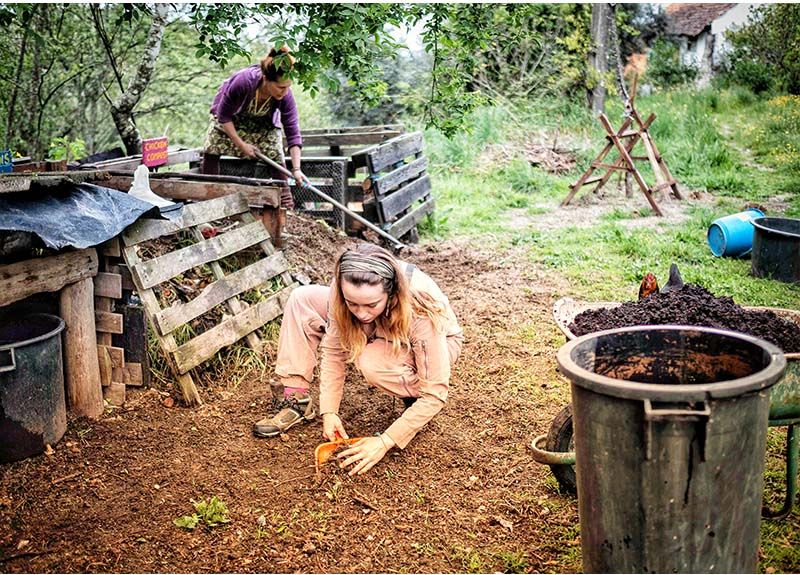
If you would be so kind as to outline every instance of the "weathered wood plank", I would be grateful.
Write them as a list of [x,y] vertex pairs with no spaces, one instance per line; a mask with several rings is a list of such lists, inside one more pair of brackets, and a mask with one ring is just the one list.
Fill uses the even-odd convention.
[[372,188],[376,195],[380,197],[386,194],[406,181],[416,178],[426,170],[428,166],[428,161],[426,157],[421,157],[399,168],[388,173],[372,182]]
[[95,296],[116,299],[120,299],[122,296],[122,278],[120,274],[103,272],[99,272],[94,278]]
[[398,136],[402,133],[398,131],[364,132],[359,132],[319,134],[309,134],[303,131],[303,147],[312,147],[354,145],[366,145],[379,143]]
[[374,132],[395,131],[402,133],[404,129],[403,124],[371,124],[373,125],[357,126],[348,126],[328,128],[315,128],[303,129],[303,137],[307,134],[313,135],[337,133],[345,134],[355,132],[366,132],[370,133]]
[[[230,313],[235,316],[242,312],[246,305],[234,296],[229,298],[225,301],[225,305]],[[262,352],[262,342],[256,333],[253,332],[246,335],[246,342],[249,347],[258,353]],[[216,281],[225,279],[225,275],[217,260],[209,263],[213,275]],[[192,232],[195,238],[199,241],[203,241],[203,236],[201,232],[198,228],[193,228]]]
[[179,250],[171,252],[136,265],[131,268],[132,274],[138,286],[143,289],[149,288],[168,280],[190,269],[221,259],[269,238],[269,235],[262,222],[257,221]]
[[136,290],[130,271],[126,265],[108,265],[107,268],[108,272],[114,274],[119,274],[121,277],[121,286],[123,290],[132,291]]
[[110,404],[116,406],[120,406],[124,405],[126,398],[126,387],[124,383],[120,382],[113,382],[108,386],[103,389],[103,398]]
[[409,231],[420,222],[424,216],[433,212],[435,207],[435,200],[431,198],[425,202],[410,213],[402,217],[390,227],[389,233],[395,237],[401,237]]
[[[202,405],[202,400],[190,374],[179,372],[172,356],[172,352],[178,347],[173,335],[162,336],[155,333],[170,368],[176,376],[185,402],[189,405]],[[137,290],[147,313],[151,320],[154,313],[161,308],[152,289]],[[134,266],[141,261],[132,245],[123,249],[123,256],[128,266]]]
[[95,311],[95,317],[96,331],[114,334],[119,334],[123,332],[123,317],[121,314],[103,311]]
[[99,250],[100,254],[104,256],[113,257],[121,257],[120,245],[118,237],[114,237],[99,245]]
[[125,351],[123,348],[103,345],[98,345],[98,352],[101,351],[108,355],[110,363],[110,367],[115,368],[122,368],[125,364]]
[[[81,168],[88,169],[101,169],[133,172],[141,163],[142,159],[140,154],[103,161],[92,164],[86,164]],[[179,150],[173,149],[168,151],[167,163],[164,165],[174,165],[199,161],[201,157],[200,152],[200,148],[185,150]]]
[[112,371],[111,358],[106,350],[106,346],[100,345],[97,346],[98,354],[98,361],[101,386],[106,387],[111,384],[112,376]]
[[385,222],[390,222],[393,218],[407,209],[417,200],[429,194],[431,187],[429,175],[424,176],[407,184],[407,185],[377,201]]
[[123,383],[130,386],[142,386],[144,382],[142,366],[140,363],[126,363],[123,369]]
[[41,292],[55,292],[67,285],[96,276],[98,268],[98,257],[95,248],[89,248],[43,258],[36,258],[6,265],[0,265],[0,307],[4,306]]
[[171,332],[179,326],[190,321],[229,299],[261,285],[273,277],[288,270],[289,266],[282,252],[277,252],[270,257],[260,260],[225,277],[205,287],[201,293],[189,302],[174,305],[155,314],[153,319],[158,331],[163,335]]
[[178,232],[182,229],[249,211],[249,206],[245,197],[239,194],[222,197],[195,204],[185,206],[181,218],[176,221],[144,219],[139,220],[127,228],[123,234],[123,241],[126,246],[134,245],[141,242]]
[[[95,296],[94,299],[95,311],[108,312],[112,311],[113,304],[112,300],[106,297],[101,297]],[[111,345],[112,341],[112,334],[103,332],[97,332],[97,345]]]
[[414,132],[388,141],[367,152],[367,165],[371,173],[375,174],[407,157],[422,151],[423,143],[423,136],[421,132]]
[[[254,186],[235,183],[224,183],[175,179],[158,179],[150,178],[150,189],[159,196],[171,200],[180,200],[205,201],[233,194],[242,193],[250,206],[267,206],[278,207],[280,203],[280,186]],[[103,186],[124,191],[130,190],[134,178],[125,176],[113,176],[103,182]]]
[[280,315],[285,305],[289,295],[298,284],[292,284],[269,298],[250,307],[236,316],[223,322],[179,347],[174,353],[174,358],[180,372],[185,373],[212,357],[222,348],[232,344]]

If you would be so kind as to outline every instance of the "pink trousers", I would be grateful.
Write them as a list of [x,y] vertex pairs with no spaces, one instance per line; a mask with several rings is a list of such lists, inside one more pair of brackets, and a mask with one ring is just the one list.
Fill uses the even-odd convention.
[[[324,334],[327,322],[330,291],[330,286],[311,285],[295,288],[285,305],[280,333],[275,371],[284,386],[306,389],[310,387],[318,360],[318,348]],[[367,383],[396,396],[416,396],[418,378],[411,353],[395,355],[391,350],[391,344],[379,338],[369,343],[359,357],[357,363]],[[462,340],[448,338],[448,349],[450,364],[454,364],[460,354]]]

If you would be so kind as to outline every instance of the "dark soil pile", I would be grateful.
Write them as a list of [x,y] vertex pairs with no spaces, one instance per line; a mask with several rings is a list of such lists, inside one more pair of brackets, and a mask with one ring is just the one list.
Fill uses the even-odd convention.
[[655,325],[674,324],[710,327],[735,331],[759,337],[776,345],[787,353],[800,352],[800,325],[790,320],[784,319],[770,311],[747,310],[738,305],[729,297],[717,297],[698,284],[686,284],[682,289],[665,293],[656,293],[640,301],[626,302],[619,307],[588,310],[577,315],[569,329],[578,336],[603,330],[640,325]]

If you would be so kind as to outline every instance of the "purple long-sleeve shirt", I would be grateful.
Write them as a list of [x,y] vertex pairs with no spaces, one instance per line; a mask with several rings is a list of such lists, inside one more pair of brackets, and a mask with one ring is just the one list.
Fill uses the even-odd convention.
[[[245,110],[254,96],[259,83],[262,77],[260,66],[256,64],[236,72],[227,79],[220,87],[211,106],[211,112],[221,124],[234,121],[236,116]],[[277,128],[283,127],[286,137],[287,147],[298,146],[302,147],[302,141],[299,125],[299,116],[295,100],[290,88],[282,100],[273,99],[271,113],[272,124]]]

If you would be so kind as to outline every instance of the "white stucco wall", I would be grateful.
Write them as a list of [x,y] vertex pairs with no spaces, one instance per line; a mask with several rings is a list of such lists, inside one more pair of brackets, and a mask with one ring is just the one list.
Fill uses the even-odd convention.
[[752,8],[758,5],[754,3],[741,3],[736,5],[711,23],[711,33],[714,37],[714,48],[712,56],[712,64],[715,68],[721,65],[725,57],[731,50],[731,46],[725,37],[725,32],[732,30],[737,30],[747,23]]

